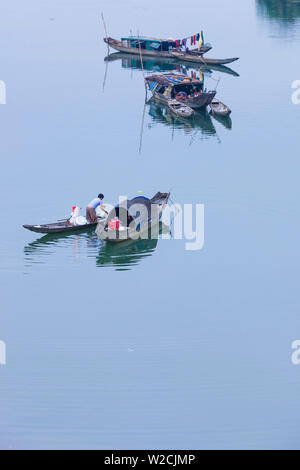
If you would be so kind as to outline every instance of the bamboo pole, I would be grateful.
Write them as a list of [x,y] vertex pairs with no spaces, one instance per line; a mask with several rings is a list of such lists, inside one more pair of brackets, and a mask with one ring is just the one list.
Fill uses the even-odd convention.
[[139,31],[138,33],[139,49],[141,65],[143,77],[144,81],[146,97],[145,96],[145,101],[147,101],[147,87],[146,83],[144,70],[143,63],[141,48],[140,38],[139,35]]
[[[106,37],[106,40],[108,41],[108,35],[106,26],[103,13],[102,11],[101,15],[104,28]],[[108,53],[109,56],[110,51],[108,42],[107,43]]]
[[140,133],[139,151],[139,155],[141,155],[142,147],[143,136],[144,126],[144,122],[146,106],[146,101],[145,101],[143,110],[141,126]]
[[106,60],[105,72],[103,82],[102,88],[103,92],[104,92],[106,81],[108,69],[108,60]]

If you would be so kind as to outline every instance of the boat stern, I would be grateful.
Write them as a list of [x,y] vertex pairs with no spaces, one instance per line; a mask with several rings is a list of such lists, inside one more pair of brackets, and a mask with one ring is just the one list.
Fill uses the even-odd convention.
[[192,108],[202,108],[207,106],[210,105],[216,94],[215,90],[211,91],[205,92],[200,93],[196,96],[186,102],[186,104]]

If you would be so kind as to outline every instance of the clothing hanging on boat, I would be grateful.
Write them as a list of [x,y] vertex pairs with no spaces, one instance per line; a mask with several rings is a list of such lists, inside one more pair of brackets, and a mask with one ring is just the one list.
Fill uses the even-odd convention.
[[204,42],[203,36],[203,32],[202,30],[199,36],[198,50],[200,51],[200,49]]
[[200,32],[202,33],[197,33],[189,37],[177,40],[175,40],[176,46],[176,47],[181,46],[187,47],[187,41],[190,40],[190,44],[192,45],[196,45],[196,42],[201,41],[201,46],[204,42],[203,37],[203,31]]

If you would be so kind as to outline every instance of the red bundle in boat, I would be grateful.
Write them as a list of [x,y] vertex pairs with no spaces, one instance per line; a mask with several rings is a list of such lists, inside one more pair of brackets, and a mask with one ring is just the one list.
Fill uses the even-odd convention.
[[120,221],[116,218],[114,218],[109,221],[108,226],[110,230],[118,230],[120,225]]

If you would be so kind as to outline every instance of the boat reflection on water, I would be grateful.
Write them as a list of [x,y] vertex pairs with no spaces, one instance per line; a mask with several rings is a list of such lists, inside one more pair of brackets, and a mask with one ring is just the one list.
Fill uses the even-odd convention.
[[[86,259],[94,258],[96,262],[96,267],[112,267],[116,270],[129,270],[134,266],[139,264],[142,259],[152,255],[157,246],[159,238],[151,239],[149,233],[149,238],[144,240],[131,240],[118,243],[109,243],[99,240],[93,229],[86,232],[71,234],[58,234],[46,235],[28,244],[24,247],[25,267],[31,267],[38,264],[46,264],[48,256],[54,256],[60,250],[66,249],[70,257],[75,262],[87,261]],[[169,233],[170,235],[170,228],[166,225],[160,222],[159,227],[159,235]],[[64,264],[65,255],[60,258]]]
[[218,115],[210,111],[210,116],[212,117],[226,128],[230,130],[231,128],[232,130],[232,120],[230,116],[224,116]]
[[103,243],[103,244],[96,259],[96,264],[98,267],[109,266],[113,266],[117,270],[129,270],[133,266],[139,264],[142,259],[146,257],[151,256],[157,247],[158,239],[153,239],[143,239],[135,241],[134,240],[130,240],[119,243]]
[[186,135],[197,136],[203,139],[215,136],[219,139],[216,129],[212,120],[212,116],[227,129],[232,129],[232,122],[229,116],[222,118],[211,113],[204,109],[197,110],[191,118],[182,118],[172,113],[167,105],[152,98],[147,103],[149,110],[149,114],[152,118],[152,122],[148,124],[148,128],[152,128],[156,123],[160,123],[170,127],[173,129],[182,129]]
[[[181,64],[175,59],[159,57],[150,59],[143,56],[143,67],[146,72],[174,72],[176,71],[181,73],[193,71],[200,71],[205,74],[210,75],[215,71],[228,74],[239,77],[239,74],[229,67],[221,65],[217,65]],[[112,53],[104,58],[107,63],[112,61],[121,60],[121,67],[127,69],[142,70],[141,61],[139,57],[135,55],[126,53]]]
[[174,129],[183,129],[186,134],[190,134],[194,129],[200,130],[203,136],[211,136],[217,133],[210,116],[206,110],[200,110],[194,113],[193,117],[187,118],[183,118],[173,114],[167,105],[161,102],[158,102],[155,98],[151,98],[147,103],[147,106],[149,106],[149,114],[152,119],[152,123],[148,124],[148,128],[150,128],[156,123],[161,123]]
[[139,264],[142,259],[152,255],[156,248],[159,240],[159,235],[166,234],[171,235],[171,231],[169,226],[160,221],[156,227],[158,227],[158,237],[151,239],[151,231],[148,232],[148,238],[136,240],[129,240],[118,243],[111,243],[103,242],[96,260],[96,265],[99,267],[108,266],[115,267],[116,270],[129,270],[133,266]]

